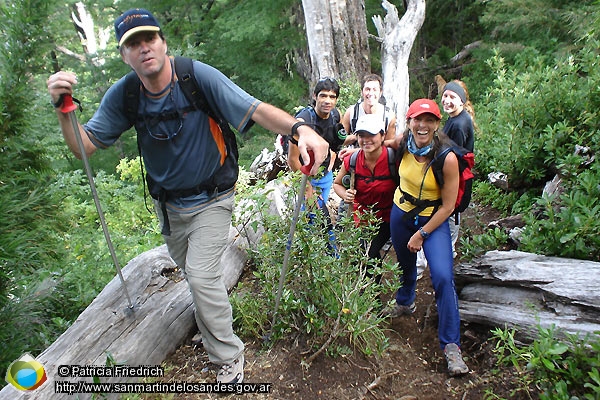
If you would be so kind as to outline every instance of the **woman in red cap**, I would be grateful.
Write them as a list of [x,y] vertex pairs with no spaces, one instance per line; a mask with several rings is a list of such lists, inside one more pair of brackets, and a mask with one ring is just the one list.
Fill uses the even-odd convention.
[[440,109],[432,99],[418,99],[411,104],[407,113],[407,131],[399,141],[397,158],[400,162],[399,170],[400,184],[395,193],[390,222],[392,242],[394,246],[401,271],[401,285],[396,294],[396,305],[387,313],[391,317],[415,313],[415,293],[417,277],[416,259],[418,250],[423,249],[429,263],[430,273],[438,310],[438,334],[440,343],[447,360],[449,373],[453,376],[467,373],[469,369],[462,359],[460,348],[460,320],[457,297],[454,283],[452,246],[448,218],[453,213],[459,185],[459,167],[456,154],[448,152],[443,163],[442,171],[444,184],[440,186],[435,178],[431,163],[440,150],[448,145],[450,141],[446,135],[438,133],[441,117]]

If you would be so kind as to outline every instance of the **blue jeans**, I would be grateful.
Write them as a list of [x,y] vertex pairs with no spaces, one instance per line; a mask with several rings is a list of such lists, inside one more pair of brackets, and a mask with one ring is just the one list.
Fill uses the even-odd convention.
[[318,179],[311,179],[310,183],[318,194],[317,202],[320,209],[325,207],[329,197],[333,183],[333,175],[332,171],[328,171],[322,178]]
[[[328,171],[322,178],[316,179],[311,179],[310,183],[317,196],[316,200],[317,206],[323,213],[327,225],[329,248],[333,251],[333,255],[337,258],[339,258],[335,234],[333,230],[333,226],[329,212],[326,204],[329,198],[334,179],[332,171]],[[316,216],[315,212],[310,212],[308,216],[309,218],[310,224],[313,224]],[[305,203],[303,203],[301,210],[305,210]]]
[[[441,348],[450,343],[454,343],[460,346],[460,319],[458,307],[458,302],[453,275],[453,259],[450,229],[447,220],[436,229],[430,235],[423,243],[423,249],[429,265],[431,279],[435,295],[438,313],[438,335]],[[402,274],[400,278],[401,285],[396,294],[396,302],[400,305],[409,305],[415,301],[417,280],[416,253],[410,252],[407,247],[407,243],[412,235],[430,219],[420,216],[416,226],[414,219],[407,219],[403,217],[407,214],[394,204],[391,213],[391,238]]]

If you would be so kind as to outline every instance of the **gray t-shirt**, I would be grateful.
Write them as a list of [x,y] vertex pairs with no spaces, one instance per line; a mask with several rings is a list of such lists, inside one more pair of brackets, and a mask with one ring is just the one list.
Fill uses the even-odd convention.
[[[218,125],[210,123],[207,115],[203,112],[192,109],[179,85],[175,83],[175,79],[159,93],[151,93],[141,88],[138,111],[138,120],[135,125],[145,165],[147,172],[157,184],[167,190],[187,189],[196,186],[212,176],[219,167],[224,150],[224,145],[218,134]],[[242,133],[248,130],[253,124],[251,118],[260,101],[247,93],[216,69],[206,64],[196,61],[193,64],[196,79],[209,104],[213,105],[230,124]],[[97,147],[104,148],[113,144],[131,125],[123,109],[124,81],[123,77],[107,90],[96,113],[84,126],[90,134],[90,138]],[[207,201],[209,196],[201,195],[180,204],[170,204],[179,212],[185,212],[190,207]]]

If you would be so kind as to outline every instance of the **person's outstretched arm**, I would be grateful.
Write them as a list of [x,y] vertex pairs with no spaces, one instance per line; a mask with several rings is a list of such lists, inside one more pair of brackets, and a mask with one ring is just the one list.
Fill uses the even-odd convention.
[[[308,151],[313,151],[315,163],[309,174],[313,175],[317,173],[319,167],[326,158],[329,153],[329,144],[308,125],[300,125],[296,129],[299,153],[305,164],[310,159]],[[292,134],[292,127],[300,121],[284,111],[272,105],[263,102],[259,104],[252,117],[254,121],[264,128],[276,133],[284,135],[288,135]]]

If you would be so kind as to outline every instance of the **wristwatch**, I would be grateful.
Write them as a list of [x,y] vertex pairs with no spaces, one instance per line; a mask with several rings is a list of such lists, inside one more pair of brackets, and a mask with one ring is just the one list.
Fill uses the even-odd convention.
[[430,235],[431,234],[427,232],[421,227],[420,226],[419,231],[421,235],[424,240],[428,238]]
[[[299,135],[296,130],[301,126],[305,125],[309,125],[307,122],[303,121],[298,121],[293,125],[291,129],[290,140],[293,144],[298,145]],[[298,136],[298,138],[295,137]]]

